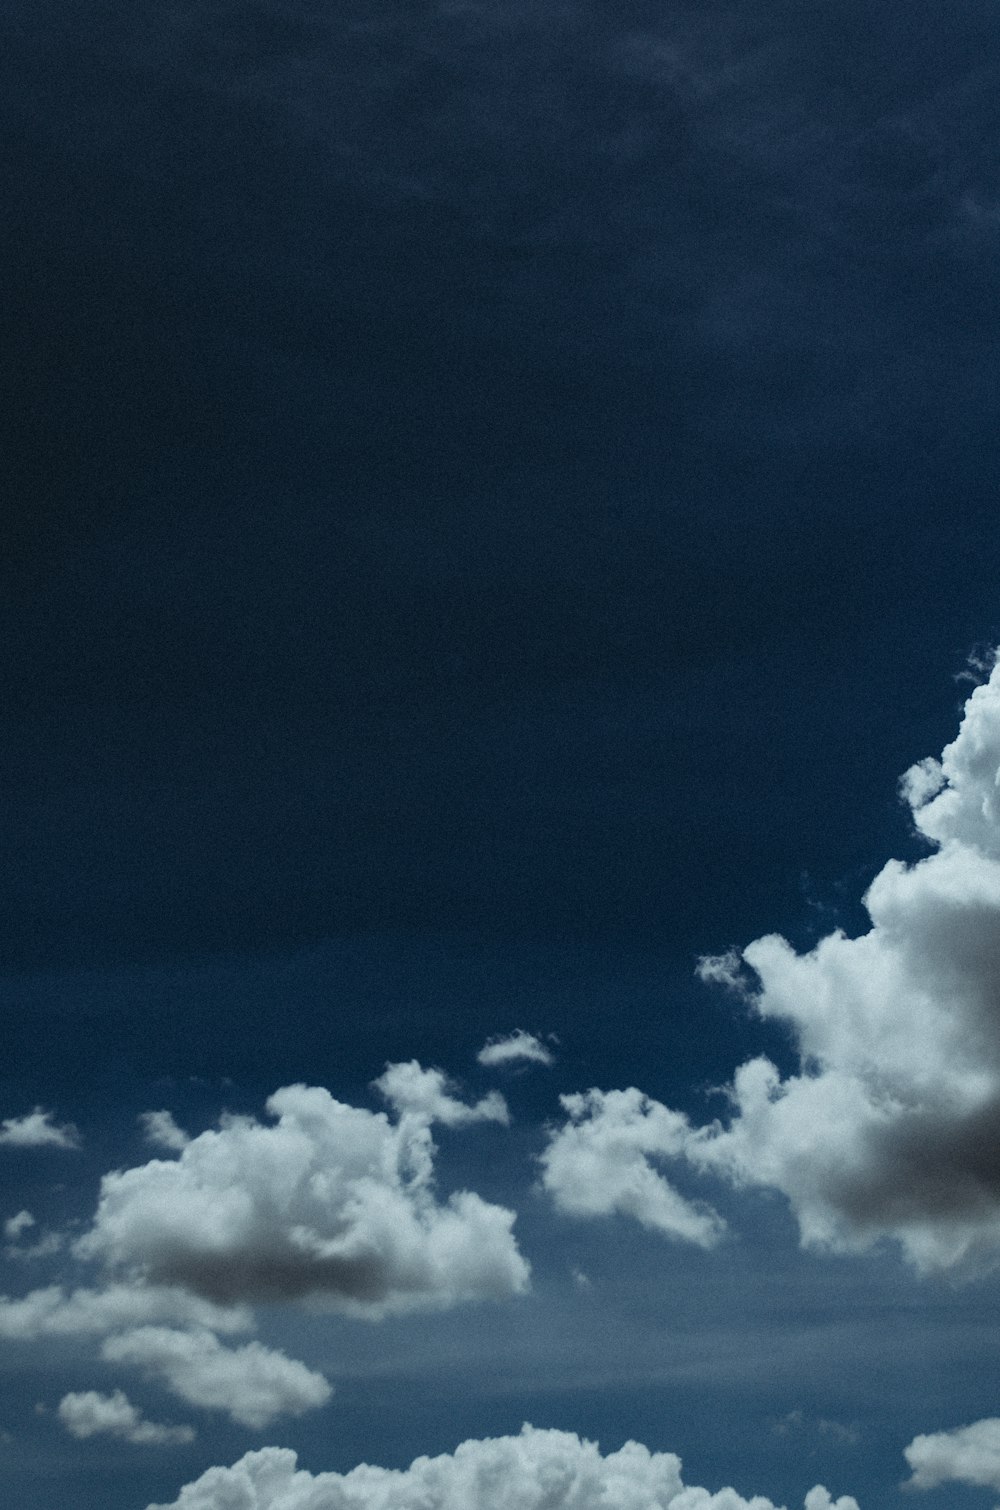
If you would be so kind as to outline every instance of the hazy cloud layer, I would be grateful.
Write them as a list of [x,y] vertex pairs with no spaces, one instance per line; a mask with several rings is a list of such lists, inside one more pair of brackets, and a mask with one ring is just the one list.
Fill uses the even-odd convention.
[[58,1416],[61,1423],[71,1435],[81,1440],[100,1435],[108,1435],[135,1445],[169,1446],[190,1443],[195,1437],[195,1430],[188,1425],[168,1426],[143,1419],[142,1413],[120,1389],[107,1395],[96,1391],[72,1392],[64,1396],[58,1407]]
[[431,1120],[459,1123],[507,1116],[499,1098],[468,1109],[446,1095],[443,1076],[408,1065],[390,1067],[379,1084],[404,1112],[398,1120],[336,1102],[325,1089],[291,1086],[276,1092],[266,1104],[275,1125],[235,1116],[187,1144],[178,1158],[105,1175],[93,1228],[77,1243],[77,1253],[144,1283],[175,1285],[216,1303],[288,1300],[312,1296],[351,1314],[376,1318],[389,1313],[515,1295],[527,1287],[528,1267],[512,1238],[513,1213],[462,1191],[441,1204],[434,1194]]
[[553,1133],[542,1157],[542,1183],[560,1210],[573,1216],[594,1217],[620,1212],[665,1235],[712,1247],[721,1237],[725,1224],[711,1208],[685,1200],[655,1167],[655,1161],[681,1156],[692,1134],[686,1118],[632,1088],[622,1091],[593,1091],[559,1098],[568,1116],[564,1126]]
[[521,1028],[506,1036],[490,1039],[477,1054],[477,1061],[485,1067],[496,1068],[525,1063],[536,1063],[549,1067],[554,1061],[554,1053],[536,1036]]
[[225,1411],[233,1421],[252,1429],[264,1428],[280,1415],[298,1415],[327,1403],[332,1391],[324,1377],[279,1351],[267,1348],[255,1341],[236,1348],[227,1348],[209,1330],[176,1330],[160,1327],[145,1327],[108,1338],[101,1347],[104,1360],[136,1367],[166,1384],[173,1393],[194,1407]]
[[928,1490],[950,1482],[1000,1490],[1000,1419],[988,1418],[955,1430],[919,1435],[903,1451],[913,1474],[906,1487]]
[[[776,1510],[769,1499],[757,1496],[747,1500],[730,1488],[716,1493],[683,1485],[680,1460],[672,1453],[653,1453],[634,1441],[604,1457],[597,1446],[570,1433],[524,1427],[518,1437],[464,1441],[452,1455],[417,1459],[407,1471],[396,1471],[363,1465],[346,1474],[296,1472],[296,1453],[273,1447],[250,1453],[231,1468],[213,1468],[183,1490],[172,1506],[150,1506],[148,1510],[610,1510],[745,1510]],[[805,1510],[859,1510],[855,1500],[848,1496],[835,1500],[820,1486],[806,1495]]]
[[76,1149],[80,1147],[80,1137],[77,1129],[72,1124],[56,1125],[53,1121],[53,1114],[37,1106],[31,1113],[19,1118],[5,1118],[0,1125],[0,1146],[19,1148],[48,1148]]

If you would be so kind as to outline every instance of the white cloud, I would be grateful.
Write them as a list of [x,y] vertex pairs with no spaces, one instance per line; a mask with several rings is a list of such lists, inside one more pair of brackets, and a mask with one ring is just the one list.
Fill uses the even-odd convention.
[[[893,1237],[920,1270],[991,1264],[1000,1260],[1000,787],[1000,666],[971,693],[958,736],[938,762],[920,762],[902,781],[917,829],[935,848],[917,864],[887,863],[867,892],[871,929],[856,939],[836,930],[803,956],[776,934],[760,938],[741,952],[760,983],[751,1003],[762,1018],[789,1026],[799,1051],[799,1071],[786,1077],[764,1056],[746,1062],[734,1075],[728,1119],[694,1131],[650,1102],[644,1118],[664,1132],[648,1148],[663,1158],[681,1158],[734,1184],[782,1190],[795,1210],[804,1244],[851,1251]],[[643,1191],[667,1193],[642,1167],[645,1147],[617,1152],[614,1165],[602,1159],[607,1100],[594,1092],[571,1108],[571,1126],[558,1135],[553,1150],[573,1154],[566,1175],[558,1164],[545,1180],[565,1209],[627,1209],[614,1192],[630,1190],[627,1171],[638,1171],[632,1214],[643,1205]],[[729,954],[702,963],[701,975],[738,986],[740,962]],[[594,1194],[586,1191],[582,1159],[591,1160]]]
[[[384,1115],[338,1103],[324,1089],[293,1086],[278,1091],[266,1104],[275,1126],[236,1116],[190,1142],[177,1158],[105,1175],[93,1228],[75,1245],[79,1256],[100,1259],[110,1272],[145,1283],[178,1286],[218,1304],[312,1298],[347,1313],[374,1319],[387,1314],[519,1294],[527,1288],[528,1270],[511,1232],[515,1214],[462,1191],[439,1203],[433,1190],[433,1145],[427,1124],[433,1114],[462,1121],[433,1076],[423,1081],[406,1066],[397,1083],[392,1066],[383,1079],[406,1111],[395,1124]],[[473,1119],[489,1115],[481,1105],[465,1109]]]
[[400,1116],[413,1115],[426,1124],[435,1123],[450,1127],[457,1127],[484,1121],[509,1125],[509,1111],[502,1095],[494,1091],[470,1106],[453,1097],[450,1084],[441,1071],[423,1069],[417,1061],[391,1064],[373,1084]]
[[245,1307],[222,1307],[176,1288],[130,1284],[112,1284],[103,1289],[78,1288],[70,1291],[58,1284],[37,1289],[20,1298],[0,1297],[0,1338],[10,1341],[29,1342],[48,1337],[75,1337],[98,1336],[118,1330],[159,1322],[179,1325],[204,1326],[218,1332],[237,1332],[252,1329],[252,1316]]
[[542,1184],[561,1212],[582,1217],[595,1217],[617,1213],[631,1216],[645,1226],[672,1237],[708,1247],[718,1242],[725,1228],[721,1218],[707,1206],[687,1201],[654,1166],[654,1161],[681,1155],[692,1133],[686,1118],[632,1088],[622,1091],[593,1091],[559,1098],[568,1116],[563,1127],[553,1132],[542,1156]]
[[108,1435],[135,1445],[167,1446],[189,1443],[195,1438],[195,1430],[188,1425],[170,1426],[147,1421],[122,1391],[117,1390],[110,1394],[89,1391],[67,1393],[60,1402],[57,1413],[61,1423],[73,1437],[82,1440],[98,1435]]
[[185,1148],[191,1139],[178,1125],[169,1110],[157,1110],[142,1113],[138,1120],[143,1128],[146,1141],[152,1145],[168,1151],[179,1152]]
[[[271,1447],[247,1455],[230,1468],[211,1468],[169,1505],[149,1506],[149,1510],[325,1510],[609,1510],[765,1510],[776,1510],[771,1501],[758,1495],[748,1500],[730,1488],[716,1492],[683,1486],[680,1460],[672,1453],[653,1453],[634,1441],[604,1457],[596,1445],[570,1433],[524,1427],[518,1437],[464,1441],[452,1455],[418,1459],[404,1472],[363,1465],[346,1474],[297,1472],[295,1452]],[[819,1486],[806,1495],[805,1510],[859,1510],[856,1501],[848,1495],[835,1501]]]
[[904,1487],[929,1490],[949,1482],[1000,1490],[1000,1419],[988,1418],[955,1430],[917,1436],[903,1451],[913,1475]]
[[105,1175],[93,1223],[69,1248],[69,1259],[100,1265],[102,1284],[72,1289],[56,1284],[15,1299],[0,1296],[0,1338],[28,1342],[54,1337],[101,1337],[104,1360],[143,1368],[192,1405],[227,1410],[235,1421],[257,1428],[281,1413],[295,1414],[326,1402],[330,1385],[305,1365],[254,1342],[236,1349],[225,1348],[216,1333],[252,1330],[256,1302],[302,1301],[373,1321],[394,1313],[518,1295],[528,1288],[529,1269],[511,1233],[515,1214],[464,1190],[439,1201],[435,1189],[432,1123],[507,1122],[507,1105],[496,1093],[469,1107],[454,1096],[444,1076],[414,1063],[390,1066],[376,1084],[396,1110],[396,1118],[338,1103],[324,1089],[293,1085],[276,1092],[267,1104],[271,1125],[245,1116],[223,1116],[217,1129],[188,1140],[166,1112],[145,1114],[146,1133],[178,1156]]
[[14,1216],[5,1221],[3,1231],[7,1241],[14,1242],[19,1240],[24,1232],[36,1226],[36,1219],[28,1210],[22,1210]]
[[37,1148],[48,1147],[74,1150],[80,1147],[80,1137],[77,1129],[71,1124],[56,1126],[52,1120],[52,1113],[37,1106],[31,1113],[19,1118],[5,1118],[0,1125],[0,1146],[23,1148]]
[[553,1053],[538,1037],[522,1029],[518,1029],[506,1036],[490,1039],[476,1055],[478,1063],[489,1068],[505,1067],[520,1063],[535,1063],[550,1067],[555,1062]]
[[326,1403],[332,1390],[322,1375],[280,1352],[253,1341],[237,1348],[227,1348],[208,1330],[181,1331],[162,1327],[145,1327],[107,1338],[101,1349],[104,1360],[136,1367],[165,1383],[177,1396],[193,1406],[226,1411],[236,1423],[258,1430],[282,1414],[297,1415]]

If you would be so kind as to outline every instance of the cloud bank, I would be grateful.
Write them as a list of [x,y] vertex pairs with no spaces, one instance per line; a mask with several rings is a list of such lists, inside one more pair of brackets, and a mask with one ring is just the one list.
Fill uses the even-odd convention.
[[117,1390],[110,1394],[89,1391],[67,1393],[60,1402],[57,1413],[61,1423],[71,1435],[81,1441],[98,1435],[106,1435],[136,1445],[170,1446],[186,1444],[194,1440],[195,1432],[189,1425],[169,1426],[147,1421],[122,1391]]
[[[743,950],[701,963],[702,976],[738,988],[748,966],[760,984],[749,996],[760,1017],[787,1025],[798,1048],[799,1070],[785,1078],[765,1056],[753,1059],[735,1072],[729,1119],[697,1129],[634,1090],[567,1099],[568,1124],[554,1134],[544,1158],[544,1182],[563,1209],[621,1210],[673,1234],[704,1242],[705,1230],[682,1209],[676,1221],[671,1189],[648,1165],[651,1158],[675,1158],[739,1186],[774,1188],[788,1196],[805,1244],[851,1251],[893,1237],[920,1271],[992,1264],[1000,1257],[1000,669],[995,667],[988,682],[972,691],[958,734],[939,760],[922,760],[905,775],[900,787],[917,829],[934,851],[913,865],[890,860],[864,897],[872,927],[857,939],[835,930],[802,956],[777,934],[761,938]],[[650,1220],[658,1201],[664,1203],[662,1221]]]
[[[747,1499],[728,1487],[716,1493],[682,1484],[680,1459],[671,1453],[653,1453],[635,1441],[604,1457],[596,1444],[564,1431],[534,1429],[526,1424],[519,1436],[463,1442],[452,1455],[418,1459],[404,1472],[363,1465],[346,1474],[297,1472],[295,1452],[273,1447],[249,1453],[230,1468],[211,1468],[169,1505],[150,1506],[147,1510],[609,1510],[755,1510],[777,1510],[769,1499],[758,1496]],[[819,1485],[805,1497],[805,1510],[859,1510],[850,1495],[835,1500]]]

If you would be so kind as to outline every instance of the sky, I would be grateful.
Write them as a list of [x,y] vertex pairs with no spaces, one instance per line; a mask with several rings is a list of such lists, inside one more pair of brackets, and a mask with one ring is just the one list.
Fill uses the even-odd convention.
[[994,6],[831,0],[564,0],[7,0],[0,15],[0,468],[3,472],[0,949],[0,1501],[38,1510],[988,1510],[1000,1500],[1000,731],[997,365],[1000,232],[1000,40]]

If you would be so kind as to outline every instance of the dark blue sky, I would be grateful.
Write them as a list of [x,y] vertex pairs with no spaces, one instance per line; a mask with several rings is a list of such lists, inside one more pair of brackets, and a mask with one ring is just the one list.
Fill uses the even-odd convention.
[[[85,1137],[69,1186],[61,1152],[8,1150],[9,1208],[89,1218],[101,1171],[142,1160],[135,1115],[166,1103],[197,1132],[224,1106],[254,1112],[277,1085],[308,1080],[360,1105],[386,1060],[417,1058],[479,1083],[471,1059],[487,1036],[521,1026],[560,1038],[557,1069],[509,1093],[522,1165],[496,1170],[482,1130],[441,1148],[466,1183],[519,1208],[557,1091],[633,1085],[704,1117],[707,1091],[757,1050],[790,1064],[788,1036],[692,978],[696,957],[777,929],[803,948],[835,926],[864,927],[860,896],[885,859],[923,854],[895,794],[899,773],[953,738],[968,685],[953,682],[969,651],[1000,637],[996,392],[1000,215],[1000,38],[994,6],[831,0],[680,4],[259,0],[8,0],[0,15],[0,465],[5,503],[0,635],[4,856],[0,888],[0,992],[7,1024],[0,1115],[52,1106]],[[600,1328],[586,1321],[572,1389],[555,1339],[543,1368],[507,1311],[402,1321],[373,1332],[331,1321],[356,1376],[320,1414],[263,1436],[308,1446],[312,1468],[392,1462],[532,1420],[686,1451],[700,1478],[799,1501],[823,1473],[870,1506],[888,1504],[909,1436],[989,1412],[985,1343],[954,1411],[939,1396],[982,1290],[949,1300],[888,1261],[804,1258],[777,1206],[752,1216],[756,1292],[776,1254],[793,1273],[788,1330],[827,1292],[838,1323],[878,1312],[927,1406],[876,1442],[814,1432],[808,1449],[835,1459],[813,1475],[787,1431],[751,1452],[765,1417],[854,1422],[873,1406],[855,1368],[841,1398],[809,1401],[807,1347],[777,1396],[733,1371],[667,1374],[644,1354],[600,1396]],[[72,1441],[29,1407],[92,1384],[82,1355],[17,1355],[1,1385],[14,1446],[0,1465],[22,1507],[137,1510],[253,1444],[229,1426],[172,1455]],[[722,1262],[618,1230],[585,1229],[588,1274],[635,1243],[638,1300],[616,1290],[627,1335],[668,1332],[671,1282],[693,1338],[700,1281],[716,1328],[762,1326]],[[525,1195],[518,1231],[553,1308],[570,1238]],[[406,1383],[439,1328],[462,1401],[433,1412]],[[377,1342],[389,1359],[380,1396],[364,1359]],[[467,1327],[497,1369],[471,1367]],[[6,1292],[30,1287],[13,1260]]]

